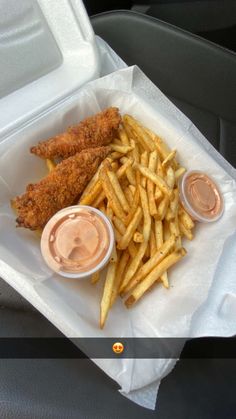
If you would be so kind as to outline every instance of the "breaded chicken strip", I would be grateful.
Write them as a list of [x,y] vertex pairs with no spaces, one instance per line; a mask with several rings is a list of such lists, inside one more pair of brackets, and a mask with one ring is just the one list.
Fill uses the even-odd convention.
[[12,202],[12,207],[17,210],[18,217],[16,220],[18,226],[28,228],[32,230],[42,229],[50,218],[58,211],[77,202],[79,196],[96,171],[100,164],[110,151],[110,146],[87,149],[63,161],[57,165],[55,169],[39,182],[35,184],[29,184],[24,194],[15,198]]
[[85,149],[107,145],[114,139],[121,120],[118,108],[111,107],[91,117],[88,117],[79,124],[75,126],[69,127],[67,131],[63,133],[44,141],[40,142],[37,146],[33,146],[30,151],[40,157],[49,159],[60,158],[64,159],[77,153]]

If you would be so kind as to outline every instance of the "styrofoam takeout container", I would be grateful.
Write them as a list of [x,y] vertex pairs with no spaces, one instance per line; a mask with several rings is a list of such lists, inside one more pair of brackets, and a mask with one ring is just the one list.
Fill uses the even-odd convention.
[[13,130],[17,130],[22,125],[72,94],[88,81],[99,77],[100,71],[100,59],[93,30],[83,4],[82,0],[40,0],[36,1],[28,0],[21,1],[9,0],[1,0],[0,27],[0,123],[0,142],[4,140]]
[[[0,275],[68,337],[149,337],[184,336],[188,337],[212,335],[230,336],[235,333],[236,293],[234,255],[236,251],[234,236],[236,211],[236,172],[192,124],[137,67],[126,68],[99,79],[100,64],[93,33],[81,1],[51,0],[39,0],[40,12],[35,3],[24,1],[28,8],[17,9],[18,2],[6,0],[6,10],[12,6],[12,13],[18,15],[14,22],[22,21],[22,14],[34,25],[29,28],[25,23],[15,38],[10,38],[12,51],[26,28],[27,39],[33,36],[38,48],[32,57],[36,60],[41,47],[45,46],[48,53],[47,69],[42,65],[40,74],[32,81],[35,74],[33,66],[25,79],[15,80],[13,69],[10,73],[16,91],[11,91],[11,79],[8,84],[8,91],[0,91],[0,110],[1,114],[0,131]],[[14,217],[9,202],[12,197],[24,192],[26,184],[36,182],[48,172],[41,159],[29,153],[29,147],[41,140],[61,132],[69,126],[109,106],[118,106],[123,113],[130,113],[165,139],[171,148],[177,148],[182,163],[188,170],[192,167],[207,171],[220,184],[225,202],[225,211],[219,222],[209,224],[206,229],[202,224],[197,226],[195,240],[186,244],[188,254],[184,260],[170,272],[171,290],[157,287],[149,293],[131,310],[127,310],[119,299],[112,309],[104,329],[100,330],[98,325],[102,280],[95,288],[87,281],[69,280],[51,272],[43,261],[40,251],[40,242],[33,232],[15,227]],[[140,360],[135,359],[105,360],[93,360],[111,377],[119,383],[122,393],[144,406],[153,408],[160,381],[174,366],[175,360],[152,359]],[[112,62],[121,63],[111,51]],[[80,86],[93,78],[97,79],[79,89]],[[39,16],[46,18],[42,26]],[[0,88],[4,84],[0,74]],[[20,46],[25,49],[25,42]],[[2,58],[0,44],[0,61]]]

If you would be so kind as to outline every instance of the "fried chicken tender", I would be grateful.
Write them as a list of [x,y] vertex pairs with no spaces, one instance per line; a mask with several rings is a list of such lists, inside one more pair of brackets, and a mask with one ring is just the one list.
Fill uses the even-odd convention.
[[74,155],[58,164],[55,169],[39,182],[35,184],[29,184],[26,189],[26,193],[13,199],[11,203],[13,208],[17,211],[18,217],[16,220],[18,226],[28,228],[32,230],[42,229],[51,217],[58,211],[77,202],[79,196],[96,171],[100,164],[110,151],[110,146],[103,146],[105,147],[90,148]]
[[95,115],[85,119],[77,125],[68,128],[67,131],[49,139],[41,142],[37,145],[32,147],[30,151],[40,157],[49,159],[60,158],[64,159],[77,153],[87,148],[91,148],[108,145],[115,137],[118,128],[121,121],[121,119],[118,108],[110,107]]

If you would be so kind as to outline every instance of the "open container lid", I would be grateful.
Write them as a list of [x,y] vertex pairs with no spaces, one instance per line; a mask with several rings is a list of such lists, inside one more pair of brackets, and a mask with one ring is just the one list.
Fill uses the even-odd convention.
[[83,4],[82,0],[1,0],[0,27],[0,132],[0,142],[13,131],[21,125],[60,101],[71,95],[85,83],[98,77],[100,72],[100,65],[99,56],[92,27]]

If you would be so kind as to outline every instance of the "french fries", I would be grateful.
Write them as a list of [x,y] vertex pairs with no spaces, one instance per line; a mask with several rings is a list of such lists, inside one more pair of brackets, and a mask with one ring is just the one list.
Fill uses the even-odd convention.
[[175,243],[175,237],[173,234],[153,255],[138,271],[133,277],[132,280],[125,289],[125,293],[129,292],[144,278],[157,266],[174,247]]
[[138,207],[133,217],[133,218],[127,227],[127,228],[124,235],[123,235],[121,239],[118,243],[117,247],[119,248],[117,249],[126,249],[128,246],[133,237],[134,234],[142,218],[142,211],[140,207]]
[[166,270],[176,263],[182,258],[185,256],[186,252],[184,248],[180,249],[182,250],[175,251],[171,253],[171,254],[167,256],[151,271],[143,281],[136,286],[132,292],[132,293],[125,302],[126,307],[129,308],[139,300],[142,296],[154,283]]
[[117,176],[115,172],[108,170],[107,173],[113,188],[116,192],[118,199],[119,200],[122,207],[123,207],[124,211],[128,213],[130,209],[129,204],[125,196],[120,184]]
[[145,167],[140,164],[138,164],[134,162],[133,165],[133,167],[139,170],[141,174],[142,174],[152,181],[155,185],[157,185],[162,192],[169,197],[173,196],[172,195],[172,191],[169,187],[165,180],[148,168]]
[[141,233],[137,231],[134,233],[133,240],[134,242],[138,243],[142,243],[144,240],[142,233]]
[[126,220],[126,216],[124,211],[113,188],[108,176],[105,168],[103,168],[100,172],[100,178],[103,189],[107,197],[110,206],[113,210],[116,215],[120,216],[121,220],[125,222]]
[[[130,308],[149,290],[155,285],[169,287],[168,269],[182,259],[186,252],[182,245],[182,239],[193,240],[193,234],[194,222],[179,202],[178,179],[182,176],[186,169],[177,162],[177,150],[169,148],[162,139],[131,116],[125,114],[122,125],[117,132],[117,137],[111,144],[111,153],[100,166],[97,172],[89,183],[80,199],[80,204],[91,205],[99,209],[108,216],[113,224],[116,244],[114,248],[107,268],[100,308],[100,328],[104,327],[109,311],[119,297],[125,297],[125,307]],[[102,276],[100,272],[92,276],[91,283],[95,284],[100,281]]]
[[103,294],[101,302],[100,321],[100,326],[101,330],[103,328],[110,308],[111,302],[112,292],[114,287],[116,274],[117,262],[110,262],[108,266],[106,277],[105,281]]
[[111,145],[111,149],[114,151],[124,154],[128,153],[129,151],[133,150],[133,147],[126,145],[119,145],[112,143]]
[[100,272],[98,271],[94,273],[91,277],[91,284],[95,284],[99,281],[100,277]]
[[50,159],[46,159],[46,163],[48,171],[51,172],[56,166],[55,162],[54,161]]
[[[154,184],[149,178],[147,181],[147,189],[149,205],[150,212],[151,216],[155,216],[157,213],[157,208],[155,200],[154,191]],[[151,151],[149,158],[149,164],[148,168],[152,171],[154,172],[156,171],[158,155],[156,150],[152,152]]]

